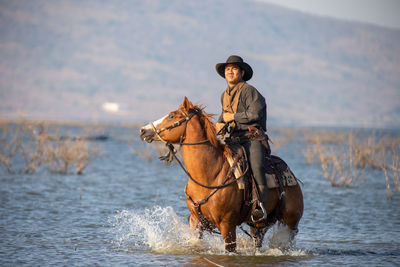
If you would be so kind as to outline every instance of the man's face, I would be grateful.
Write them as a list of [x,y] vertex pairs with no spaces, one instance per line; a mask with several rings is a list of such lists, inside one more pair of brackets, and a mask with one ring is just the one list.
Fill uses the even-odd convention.
[[237,65],[233,64],[227,64],[225,68],[225,77],[227,81],[230,85],[234,85],[242,81],[242,78],[244,74],[244,70],[241,70]]

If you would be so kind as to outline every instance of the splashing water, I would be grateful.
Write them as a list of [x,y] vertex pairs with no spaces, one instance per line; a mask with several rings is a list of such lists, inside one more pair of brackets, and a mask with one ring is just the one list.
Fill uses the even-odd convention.
[[[160,253],[187,253],[200,252],[206,248],[203,240],[198,240],[199,232],[190,229],[188,225],[183,223],[181,219],[175,212],[172,207],[157,207],[141,211],[120,211],[115,217],[115,221],[114,225],[117,231],[117,240],[119,247],[143,245],[149,246],[154,251]],[[220,244],[223,250],[224,245],[221,239]]]
[[269,238],[269,247],[272,249],[280,249],[278,248],[289,249],[293,247],[294,247],[294,241],[290,241],[290,229],[286,226],[281,224],[277,224],[273,226],[271,230],[270,230],[272,234]]
[[[225,250],[225,246],[221,236],[206,234],[199,240],[199,231],[190,229],[188,224],[183,223],[172,207],[159,207],[157,206],[152,209],[130,211],[124,210],[117,213],[114,218],[112,223],[116,232],[116,243],[119,248],[125,249],[147,246],[154,252],[158,253],[179,254],[211,254],[215,255],[226,254]],[[280,256],[284,255],[297,256],[304,256],[306,252],[293,250],[281,250],[278,248],[288,240],[289,232],[286,227],[272,227],[272,235],[269,239],[269,244],[270,248],[259,249],[256,253],[253,241],[245,234],[238,232],[237,237],[237,252],[241,255],[245,255]]]

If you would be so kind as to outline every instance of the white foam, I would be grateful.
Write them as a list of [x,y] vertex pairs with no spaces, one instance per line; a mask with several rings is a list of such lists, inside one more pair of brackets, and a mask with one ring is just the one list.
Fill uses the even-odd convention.
[[[161,207],[157,206],[151,209],[131,211],[125,210],[118,212],[112,220],[113,228],[115,232],[116,238],[115,242],[119,248],[126,249],[138,246],[147,246],[153,251],[158,253],[177,254],[210,254],[215,255],[226,254],[224,247],[224,243],[220,235],[211,234],[205,233],[202,240],[198,239],[199,234],[197,231],[190,229],[186,219],[181,219],[175,212],[172,207]],[[281,250],[276,246],[271,247],[271,237],[270,240],[270,249],[265,244],[266,240],[262,249],[258,250],[256,254],[253,242],[250,238],[238,229],[237,232],[237,251],[240,255],[247,256],[261,255],[264,256],[280,256],[284,255],[301,256],[305,255],[302,251],[290,250]],[[281,231],[280,227],[273,230],[273,243],[277,241],[279,234],[274,237],[274,233]]]
[[292,247],[295,244],[291,244],[290,237],[290,231],[288,227],[283,225],[276,225],[269,230],[273,233],[272,234],[269,239],[269,247],[274,249],[278,248],[279,249],[285,248],[284,249]]

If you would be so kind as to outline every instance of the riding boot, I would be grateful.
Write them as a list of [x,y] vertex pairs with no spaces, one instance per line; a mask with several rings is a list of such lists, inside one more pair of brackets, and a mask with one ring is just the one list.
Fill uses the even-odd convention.
[[268,215],[266,210],[265,207],[266,200],[268,192],[268,187],[263,185],[259,185],[258,187],[259,199],[259,208],[252,211],[252,220],[255,222],[266,220]]

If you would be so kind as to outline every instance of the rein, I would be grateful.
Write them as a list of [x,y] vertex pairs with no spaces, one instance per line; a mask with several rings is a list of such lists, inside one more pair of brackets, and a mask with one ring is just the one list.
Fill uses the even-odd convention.
[[229,181],[234,175],[235,167],[239,158],[235,159],[234,163],[222,183],[216,186],[211,186],[205,185],[199,182],[193,178],[176,155],[177,151],[172,143],[163,139],[160,135],[161,132],[172,129],[179,126],[184,123],[183,131],[180,137],[180,146],[185,145],[197,145],[209,143],[208,139],[199,142],[191,143],[184,143],[186,133],[187,123],[194,115],[198,113],[197,109],[192,111],[188,115],[181,111],[185,116],[184,118],[178,121],[167,127],[163,128],[159,130],[151,123],[151,125],[157,137],[166,145],[169,150],[168,154],[161,158],[170,162],[174,159],[178,162],[179,165],[189,178],[191,180],[196,184],[204,188],[213,189],[206,197],[199,201],[195,201],[187,194],[185,186],[185,193],[186,197],[193,205],[197,212],[202,227],[211,231],[214,227],[203,215],[200,208],[202,204],[206,203],[218,190],[229,186],[236,182],[239,179],[245,176],[248,170],[248,166],[241,176],[235,179],[228,183],[225,182]]
[[176,150],[170,142],[167,146],[170,151],[171,152],[174,159],[175,159],[186,174],[193,182],[202,187],[209,189],[220,189],[229,186],[245,175],[247,171],[247,168],[246,170],[243,174],[243,175],[226,184],[224,183],[226,182],[230,179],[233,173],[234,169],[234,167],[233,166],[225,179],[220,185],[214,186],[208,186],[201,183],[194,179],[186,169],[183,165],[181,161],[176,157]]

